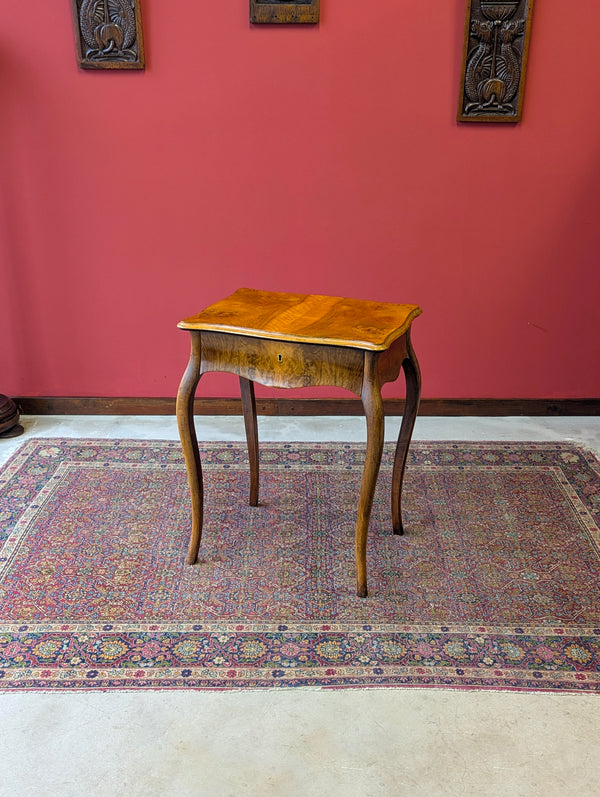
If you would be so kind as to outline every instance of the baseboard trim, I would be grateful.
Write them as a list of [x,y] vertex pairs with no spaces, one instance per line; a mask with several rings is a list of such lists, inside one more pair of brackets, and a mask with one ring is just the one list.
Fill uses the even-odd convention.
[[[494,416],[498,417],[515,416],[600,416],[600,398],[566,399],[425,399],[421,401],[419,414],[423,416]],[[23,415],[175,415],[175,398],[94,397],[18,397],[14,400]],[[351,416],[363,414],[362,405],[359,399],[306,399],[258,398],[256,403],[258,415],[283,416]],[[196,398],[195,403],[195,415],[241,415],[241,400],[232,398]],[[385,415],[402,415],[404,408],[404,399],[385,399],[384,404]]]

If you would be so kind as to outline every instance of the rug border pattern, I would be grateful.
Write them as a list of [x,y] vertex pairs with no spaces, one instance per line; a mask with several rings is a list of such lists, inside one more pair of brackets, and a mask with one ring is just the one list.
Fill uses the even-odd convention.
[[[158,623],[0,624],[0,691],[27,690],[183,689],[237,689],[301,687],[319,688],[416,687],[595,693],[600,691],[600,627],[413,625],[380,624],[376,626],[294,623],[293,628],[277,623],[162,624]],[[552,470],[567,497],[579,507],[579,517],[599,550],[597,496],[588,496],[568,474],[582,460],[600,480],[600,464],[592,452],[569,443],[443,442],[414,442],[409,456],[422,467],[436,468],[440,464],[433,452],[461,450],[490,455],[489,468],[501,466],[502,458],[526,447],[535,466]],[[140,458],[127,466],[148,468],[158,447],[162,453],[161,468],[181,467],[179,443],[173,441],[48,438],[33,438],[24,442],[0,471],[0,487],[9,485],[37,450],[47,450],[49,463],[57,454],[52,449],[79,451],[78,465],[91,468],[90,452],[133,450]],[[104,645],[115,645],[126,636],[133,649],[150,645],[161,649],[163,657],[151,661],[134,655],[114,666],[93,654]],[[262,451],[278,447],[304,453],[303,466],[321,469],[337,466],[330,457],[333,446],[327,443],[262,444]],[[12,522],[37,511],[46,493],[32,482],[7,503]],[[248,467],[245,457],[235,463],[218,457],[240,443],[204,443],[204,454],[215,454],[202,464],[206,468]],[[210,650],[201,666],[186,663],[177,653],[187,642]],[[362,444],[337,444],[354,455],[353,467],[362,468]],[[538,461],[551,454],[562,457],[560,467]],[[286,468],[288,464],[267,462],[263,467]],[[314,450],[321,454],[313,461],[307,455]],[[535,652],[543,648],[546,654],[541,658]],[[448,650],[460,653],[455,660]]]

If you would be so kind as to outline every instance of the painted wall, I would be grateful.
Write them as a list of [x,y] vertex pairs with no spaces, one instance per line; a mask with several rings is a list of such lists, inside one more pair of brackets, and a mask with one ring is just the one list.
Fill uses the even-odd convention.
[[[425,310],[413,329],[427,397],[591,397],[600,395],[599,300],[600,123],[598,38],[600,6],[595,0],[578,0],[576,25],[572,8],[559,0],[538,0],[534,15],[524,117],[520,126],[455,124],[465,0],[429,3],[400,0],[323,0],[320,26],[249,27],[247,0],[217,2],[142,0],[148,65],[145,73],[83,72],[77,69],[69,3],[3,0],[0,34],[0,391],[12,395],[173,396],[188,357],[188,335],[175,329],[176,321],[242,286],[419,303]],[[203,379],[203,395],[237,395],[236,380],[216,375]],[[385,389],[388,396],[403,395],[402,383]]]

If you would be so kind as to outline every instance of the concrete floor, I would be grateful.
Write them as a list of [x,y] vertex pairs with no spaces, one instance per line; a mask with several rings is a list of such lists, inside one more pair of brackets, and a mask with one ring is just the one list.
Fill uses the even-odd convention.
[[[600,696],[465,692],[446,690],[303,690],[214,693],[0,694],[0,796],[30,797],[195,796],[256,797],[422,795],[481,795],[515,797],[534,795],[600,795]],[[519,440],[570,440],[591,448],[600,456],[600,418],[419,418],[414,439]],[[173,417],[77,417],[47,416],[25,418],[26,436],[120,437],[178,439]],[[261,440],[364,440],[364,421],[360,418],[259,418]],[[201,418],[197,422],[199,438],[207,440],[243,440],[243,423],[236,417]],[[0,441],[0,464],[23,442],[23,438]],[[399,419],[388,419],[386,437],[396,436]]]

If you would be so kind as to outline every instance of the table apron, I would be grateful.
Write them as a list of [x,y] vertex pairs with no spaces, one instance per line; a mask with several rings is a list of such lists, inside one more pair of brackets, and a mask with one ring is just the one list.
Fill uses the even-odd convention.
[[365,350],[355,348],[298,342],[281,341],[210,331],[193,331],[192,335],[201,335],[200,346],[201,356],[200,373],[215,372],[224,372],[236,374],[257,383],[268,386],[289,388],[319,386],[332,386],[345,388],[360,396],[363,381]]
[[388,382],[393,382],[398,378],[402,364],[409,356],[408,354],[407,341],[409,337],[409,332],[407,332],[391,344],[389,348],[378,353],[377,370],[378,381],[380,386]]

